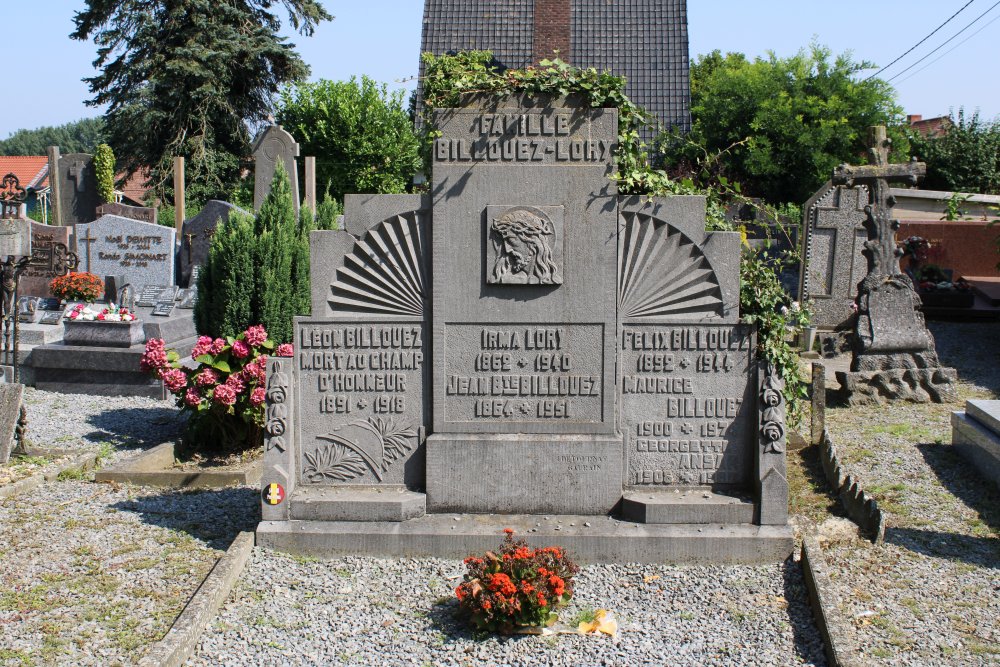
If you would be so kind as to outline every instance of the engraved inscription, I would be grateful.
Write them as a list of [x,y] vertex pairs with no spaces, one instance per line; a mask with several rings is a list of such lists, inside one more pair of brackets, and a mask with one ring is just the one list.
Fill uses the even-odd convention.
[[402,483],[404,478],[403,462],[418,449],[418,429],[423,422],[422,380],[425,355],[423,329],[411,323],[359,324],[304,322],[297,325],[295,342],[299,397],[298,401],[299,421],[302,425],[302,482],[307,483]]
[[628,465],[625,483],[632,486],[659,485],[742,485],[749,476],[750,450],[744,444],[755,429],[752,394],[748,383],[754,344],[749,328],[744,326],[676,326],[631,324],[622,327],[620,360],[622,403],[622,426],[626,439]]
[[102,261],[115,262],[122,267],[144,267],[151,263],[165,263],[171,255],[164,246],[164,238],[159,236],[119,235],[105,235],[104,242],[110,250],[99,250],[97,259]]
[[601,422],[603,326],[599,325],[564,325],[450,325],[446,326],[447,348],[445,384],[446,414],[449,421],[564,422]]

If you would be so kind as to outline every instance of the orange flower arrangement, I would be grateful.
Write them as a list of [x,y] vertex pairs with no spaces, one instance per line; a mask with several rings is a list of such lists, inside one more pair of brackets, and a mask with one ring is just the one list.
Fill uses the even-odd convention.
[[50,290],[55,297],[69,301],[77,300],[91,303],[101,296],[104,290],[104,283],[100,278],[89,272],[73,272],[54,278],[50,284]]
[[518,627],[548,626],[553,624],[558,618],[555,608],[572,598],[572,579],[579,569],[559,547],[530,548],[524,540],[514,540],[513,529],[504,529],[505,537],[497,553],[488,552],[482,557],[470,556],[464,560],[467,570],[463,582],[454,590],[462,611],[477,629],[511,634]]

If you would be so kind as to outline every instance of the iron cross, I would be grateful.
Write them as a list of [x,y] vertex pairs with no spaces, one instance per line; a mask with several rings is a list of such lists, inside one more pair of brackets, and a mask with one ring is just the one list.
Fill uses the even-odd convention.
[[891,213],[896,201],[889,191],[889,182],[900,182],[915,186],[926,173],[926,164],[915,160],[905,164],[889,164],[888,159],[891,142],[887,137],[885,126],[874,126],[869,129],[870,148],[869,153],[870,165],[862,166],[839,165],[834,171],[832,180],[834,184],[852,187],[857,184],[867,186],[871,193],[871,203],[865,208],[870,223],[869,240],[864,244],[870,253],[869,275],[900,275],[899,258],[903,251],[896,244],[895,231],[899,226],[898,221],[891,220]]

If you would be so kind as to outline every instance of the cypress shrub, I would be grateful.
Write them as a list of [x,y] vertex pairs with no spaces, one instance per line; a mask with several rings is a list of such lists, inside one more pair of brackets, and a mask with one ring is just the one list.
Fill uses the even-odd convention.
[[236,336],[253,323],[252,290],[248,289],[254,282],[254,252],[257,239],[254,233],[254,222],[252,218],[233,212],[226,223],[220,225],[211,242],[208,259],[199,276],[198,285],[198,297],[194,313],[196,328],[200,334],[215,337]]
[[330,196],[329,191],[327,191],[325,196],[317,207],[316,221],[315,226],[317,230],[333,230],[338,229],[337,222],[337,217],[342,214],[342,209],[337,200]]

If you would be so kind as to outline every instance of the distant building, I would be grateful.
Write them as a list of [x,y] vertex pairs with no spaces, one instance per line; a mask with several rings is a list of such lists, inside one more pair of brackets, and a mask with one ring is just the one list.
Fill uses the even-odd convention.
[[500,64],[507,68],[523,68],[555,55],[577,67],[611,71],[627,78],[626,94],[652,114],[667,128],[673,127],[687,131],[690,127],[690,92],[688,36],[686,0],[425,0],[421,51],[440,55],[465,50],[491,50]]
[[907,115],[907,121],[911,129],[926,137],[939,137],[945,135],[954,124],[949,117],[945,116],[923,119],[922,115]]
[[24,208],[24,215],[36,214],[43,220],[47,215],[48,171],[48,156],[0,156],[0,179],[9,174],[13,174],[17,177],[20,187],[24,188],[27,196]]

